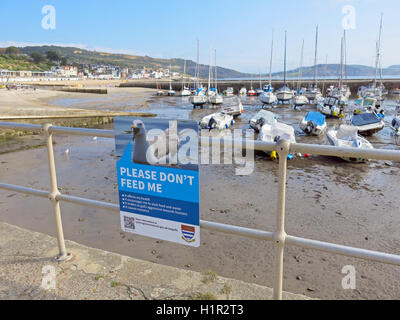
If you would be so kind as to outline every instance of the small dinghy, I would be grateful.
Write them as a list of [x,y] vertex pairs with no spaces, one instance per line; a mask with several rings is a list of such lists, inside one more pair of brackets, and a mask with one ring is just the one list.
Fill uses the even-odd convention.
[[216,129],[220,130],[227,129],[232,125],[234,124],[233,116],[222,112],[217,112],[219,113],[214,113],[207,116],[203,117],[199,124],[202,129],[210,129],[208,130]]
[[358,133],[362,135],[371,135],[383,129],[385,125],[383,118],[383,117],[379,115],[374,112],[366,112],[364,113],[356,114],[352,116],[351,123],[352,125],[357,127],[358,129]]
[[277,123],[277,121],[275,117],[275,114],[269,111],[265,110],[260,110],[254,117],[250,119],[249,123],[251,128],[258,132],[262,129],[261,128],[264,124],[273,125]]
[[325,98],[326,99],[320,101],[317,106],[317,110],[326,116],[343,118],[344,116],[344,106],[343,102],[338,99],[339,98],[333,96],[329,96]]
[[[357,127],[353,126],[345,125],[341,125],[338,130],[333,129],[328,131],[326,135],[329,143],[334,146],[341,147],[349,147],[365,149],[373,149],[373,147],[369,141],[362,137],[358,135],[358,131]],[[361,158],[356,158],[340,157],[344,160],[350,162],[365,162],[369,160]]]
[[319,135],[323,133],[326,129],[327,128],[326,119],[325,115],[322,114],[318,112],[312,111],[310,111],[302,120],[300,124],[300,127],[306,134],[311,135]]
[[231,115],[234,117],[240,116],[244,111],[243,105],[241,101],[238,97],[234,97],[236,98],[228,99],[227,99],[226,103],[221,107],[221,111],[226,114]]
[[[296,143],[294,127],[283,123],[277,122],[271,125],[269,124],[264,124],[261,128],[259,133],[258,140],[266,142],[277,142],[282,139],[288,140],[292,143]],[[267,152],[272,160],[277,159],[277,154],[276,150],[271,152]],[[289,154],[287,158],[292,160],[293,156]]]

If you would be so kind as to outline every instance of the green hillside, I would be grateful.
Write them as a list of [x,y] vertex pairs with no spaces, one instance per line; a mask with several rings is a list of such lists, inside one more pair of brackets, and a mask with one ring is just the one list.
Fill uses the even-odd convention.
[[[116,54],[92,51],[71,47],[49,46],[33,46],[29,47],[18,48],[25,54],[30,54],[33,52],[38,52],[44,55],[48,51],[54,51],[67,59],[69,64],[102,64],[117,65],[121,67],[125,67],[135,69],[141,69],[144,67],[155,69],[160,68],[168,68],[171,64],[173,72],[174,71],[183,73],[184,59],[159,59],[146,56],[137,56],[125,54]],[[226,68],[218,67],[217,71],[219,78],[226,78],[245,77],[250,75],[248,74],[244,74],[240,72]],[[194,77],[196,65],[195,61],[188,60],[186,62],[186,73]],[[206,78],[208,75],[209,65],[200,65],[200,76]]]
[[37,71],[45,71],[50,69],[52,65],[49,61],[46,62],[36,63],[29,57],[24,55],[8,55],[0,53],[0,69],[4,69],[14,71],[22,70]]

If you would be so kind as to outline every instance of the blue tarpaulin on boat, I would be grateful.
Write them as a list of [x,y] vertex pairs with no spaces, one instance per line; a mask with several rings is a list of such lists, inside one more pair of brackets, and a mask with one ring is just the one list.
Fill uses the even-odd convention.
[[381,122],[381,118],[379,117],[374,113],[361,113],[363,114],[358,114],[353,116],[351,121],[354,126],[360,126],[367,125],[375,123],[379,123]]
[[306,122],[312,121],[317,125],[323,125],[325,122],[326,116],[318,112],[310,111],[306,116],[305,120],[308,121]]

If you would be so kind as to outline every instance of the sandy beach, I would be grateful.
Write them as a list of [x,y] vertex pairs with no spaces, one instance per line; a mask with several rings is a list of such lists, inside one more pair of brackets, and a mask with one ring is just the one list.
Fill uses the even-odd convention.
[[[399,163],[376,161],[364,164],[350,164],[336,158],[312,156],[308,159],[299,158],[289,162],[286,211],[286,231],[292,235],[368,249],[398,254],[400,246],[399,185]],[[100,210],[62,203],[61,207],[66,238],[87,245],[158,263],[199,271],[212,270],[220,275],[272,287],[274,248],[272,244],[202,230],[201,246],[197,249],[124,233],[120,230],[119,215]],[[396,299],[400,297],[400,284],[398,267],[327,254],[288,246],[285,250],[284,290],[317,298],[338,299]],[[201,165],[200,170],[200,219],[271,231],[275,230],[275,220],[278,164],[259,154],[256,159],[254,174],[247,176],[236,176],[231,165]],[[38,90],[34,92],[8,95],[0,90],[0,112],[12,107],[14,101],[25,110],[52,112],[86,109],[100,111],[144,111],[156,113],[162,118],[199,119],[211,110],[194,110],[183,98],[155,97],[151,90],[135,88],[111,88],[108,96],[98,97],[92,95]],[[113,139],[94,139],[87,137],[55,136],[56,163],[59,186],[63,193],[114,203],[118,203],[115,148]],[[5,222],[52,235],[55,231],[52,211],[49,201],[0,190],[0,220]],[[2,182],[47,190],[49,180],[46,148],[0,154],[0,176]],[[357,290],[343,290],[341,269],[346,265],[353,265],[357,273]],[[249,117],[258,110],[255,100],[245,100],[245,114],[234,125],[238,128],[245,128]],[[376,147],[398,149],[385,131],[370,140]],[[277,113],[290,124],[298,124],[301,113],[278,109]],[[318,139],[300,136],[299,142],[324,143]],[[63,153],[68,147],[69,155]]]

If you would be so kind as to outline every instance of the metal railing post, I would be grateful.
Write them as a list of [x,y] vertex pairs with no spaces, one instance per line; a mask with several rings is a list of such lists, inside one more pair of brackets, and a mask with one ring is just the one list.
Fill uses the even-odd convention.
[[278,194],[278,198],[276,222],[276,230],[274,234],[274,239],[276,246],[275,266],[274,275],[274,279],[273,298],[276,300],[282,300],[283,274],[283,264],[284,248],[286,236],[284,225],[285,221],[285,212],[286,190],[287,157],[289,153],[290,142],[287,140],[280,140],[277,145],[278,149],[277,151],[279,156],[279,171]]
[[48,159],[50,179],[51,188],[49,198],[53,204],[53,208],[55,217],[57,232],[57,238],[59,250],[59,254],[56,258],[57,261],[61,262],[69,260],[73,256],[67,252],[64,237],[62,223],[59,200],[56,198],[59,194],[56,174],[54,153],[53,144],[52,134],[51,130],[52,126],[51,124],[45,124],[43,127],[46,137],[47,146],[48,154]]

